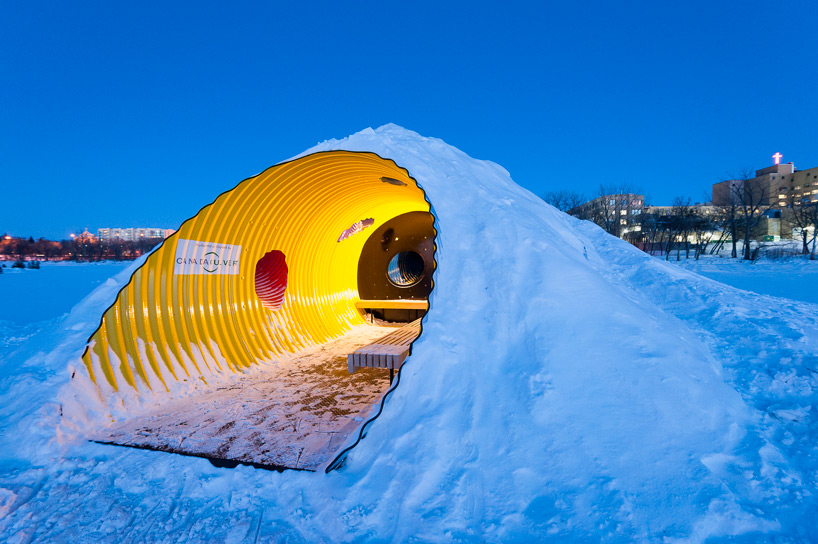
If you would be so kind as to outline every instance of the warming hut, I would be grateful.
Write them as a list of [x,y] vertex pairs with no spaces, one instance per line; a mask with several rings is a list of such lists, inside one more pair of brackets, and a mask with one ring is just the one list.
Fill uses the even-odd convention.
[[407,171],[392,161],[368,152],[331,151],[312,154],[272,167],[228,190],[186,222],[147,258],[102,317],[100,325],[90,338],[82,360],[103,398],[122,393],[169,392],[177,380],[207,380],[211,375],[242,371],[252,365],[329,342],[362,325],[384,327],[385,332],[396,331],[395,324],[416,323],[427,310],[434,269],[435,234],[434,219],[424,193]]

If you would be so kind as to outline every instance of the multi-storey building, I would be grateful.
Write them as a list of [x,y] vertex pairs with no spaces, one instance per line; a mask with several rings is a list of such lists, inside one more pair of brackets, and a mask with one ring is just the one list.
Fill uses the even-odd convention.
[[115,240],[128,241],[137,241],[142,239],[159,238],[166,238],[176,231],[172,229],[137,227],[129,228],[99,228],[97,236],[102,242]]
[[[798,225],[799,210],[803,211],[803,206],[818,206],[818,167],[797,171],[793,163],[773,165],[756,171],[754,178],[727,180],[713,185],[713,204],[724,207],[736,204],[748,204],[752,207],[756,207],[763,216],[756,228],[755,236],[764,240],[777,240],[781,237],[787,238],[801,236],[802,227],[810,232],[813,226]],[[781,155],[777,153],[774,157],[777,161]]]
[[805,170],[796,170],[793,163],[773,165],[756,171],[756,177],[750,179],[736,180],[727,180],[713,185],[712,197],[714,206],[727,206],[740,200],[743,193],[751,195],[752,200],[759,202],[763,207],[785,208],[818,202],[818,167]]

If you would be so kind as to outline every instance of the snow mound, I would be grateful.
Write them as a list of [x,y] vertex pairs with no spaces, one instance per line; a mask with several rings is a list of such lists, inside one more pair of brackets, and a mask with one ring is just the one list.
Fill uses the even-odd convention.
[[[89,444],[79,439],[44,401],[64,387],[62,395],[82,395],[66,385],[65,365],[76,365],[82,348],[75,327],[46,351],[32,339],[26,352],[42,351],[26,360],[19,354],[2,362],[12,368],[43,366],[23,387],[0,388],[4,405],[14,400],[27,417],[3,410],[3,442],[15,444],[0,459],[0,533],[10,540],[34,537],[90,541],[116,534],[122,540],[276,541],[286,536],[295,541],[527,541],[551,538],[557,541],[756,541],[782,535],[793,541],[815,541],[817,456],[815,407],[818,403],[818,306],[775,299],[750,295],[656,260],[593,226],[563,215],[514,182],[500,165],[473,159],[438,139],[426,138],[393,124],[322,143],[303,154],[328,150],[372,151],[405,167],[426,192],[436,216],[438,269],[424,331],[402,372],[401,383],[342,469],[329,474],[272,473],[241,467],[232,471],[215,469],[204,460]],[[89,334],[103,309],[98,291],[71,313],[65,325],[86,321]]]

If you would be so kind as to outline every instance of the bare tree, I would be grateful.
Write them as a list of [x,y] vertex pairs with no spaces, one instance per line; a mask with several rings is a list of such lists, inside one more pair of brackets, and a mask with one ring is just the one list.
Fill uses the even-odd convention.
[[577,208],[587,201],[586,196],[578,192],[566,190],[559,190],[546,193],[542,198],[546,202],[561,211],[566,212]]
[[683,247],[686,258],[690,258],[691,248],[694,252],[694,258],[698,260],[699,256],[705,251],[716,227],[712,218],[704,214],[698,205],[691,204],[691,199],[687,197],[676,197],[668,213],[664,215],[647,215],[642,223],[642,229],[644,233],[646,250],[653,254],[658,246],[667,261],[671,254],[676,250],[676,259],[680,260]]
[[[716,223],[722,234],[719,241],[712,251],[719,251],[725,242],[725,238],[729,236],[732,245],[731,252],[731,258],[737,258],[737,243],[739,238],[741,222],[740,205],[742,198],[742,194],[744,181],[736,178],[749,178],[751,171],[745,169],[736,176],[721,181],[727,184],[726,194],[723,194],[719,200],[720,208],[716,217]],[[716,199],[714,187],[714,202]]]
[[739,216],[739,205],[731,199],[731,203],[725,207],[725,220],[730,233],[731,241],[731,257],[735,259],[737,256],[737,244],[739,233],[739,227],[740,223]]
[[[791,228],[800,230],[802,246],[801,253],[805,255],[810,254],[810,260],[815,259],[815,245],[816,231],[818,231],[818,203],[809,201],[809,198],[800,198],[790,193],[787,200],[788,208],[787,213],[783,214],[785,219]],[[810,251],[810,230],[812,233],[812,251]]]
[[731,258],[737,258],[737,243],[739,235],[739,228],[741,223],[738,204],[731,199],[730,204],[719,208],[715,218],[715,227],[722,232],[716,244],[712,249],[711,253],[718,253],[722,248],[728,237],[731,242]]
[[[735,216],[731,219],[736,231],[740,229],[744,241],[743,256],[744,260],[752,260],[750,244],[754,230],[764,215],[771,207],[769,190],[761,183],[754,181],[753,171],[745,169],[735,179],[735,183],[730,186],[730,195],[731,209],[735,206]],[[734,253],[736,236],[734,234]]]
[[[803,247],[803,252],[810,255],[810,260],[816,260],[816,242],[818,238],[818,202],[805,202],[793,208],[792,214],[800,223]],[[809,238],[809,231],[812,230],[811,244]],[[811,250],[808,248],[811,245]]]
[[688,235],[691,212],[691,198],[677,197],[674,198],[669,219],[666,223],[666,227],[668,230],[668,239],[669,241],[666,252],[666,260],[668,260],[671,252],[674,247],[676,248],[676,260],[680,261],[680,252],[682,243],[684,243],[686,251],[686,258],[689,258],[689,252]]
[[593,221],[613,236],[622,237],[623,218],[627,224],[627,212],[631,207],[628,201],[632,195],[641,193],[638,189],[626,183],[615,185],[600,185],[597,198],[592,201],[591,216],[586,218]]
[[707,246],[712,239],[715,229],[715,225],[713,219],[696,211],[694,206],[694,213],[691,219],[690,229],[695,240],[695,252],[694,257],[697,261],[701,254],[705,253]]
[[645,214],[640,223],[644,246],[642,249],[653,256],[657,243],[661,247],[663,235],[663,224],[662,217],[655,214]]
[[592,221],[603,228],[608,233],[618,237],[619,235],[619,222],[618,217],[619,205],[616,193],[607,192],[606,187],[600,186],[598,197],[593,201],[593,205],[590,211]]

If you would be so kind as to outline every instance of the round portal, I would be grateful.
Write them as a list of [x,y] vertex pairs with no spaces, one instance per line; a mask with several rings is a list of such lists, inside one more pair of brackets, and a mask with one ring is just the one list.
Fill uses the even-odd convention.
[[404,251],[395,255],[389,262],[387,272],[387,276],[392,284],[401,287],[408,287],[416,284],[422,279],[425,268],[424,260],[421,255],[414,251]]
[[255,292],[263,307],[269,310],[276,311],[280,310],[283,305],[288,281],[288,269],[284,252],[274,250],[266,253],[256,264],[255,275]]

